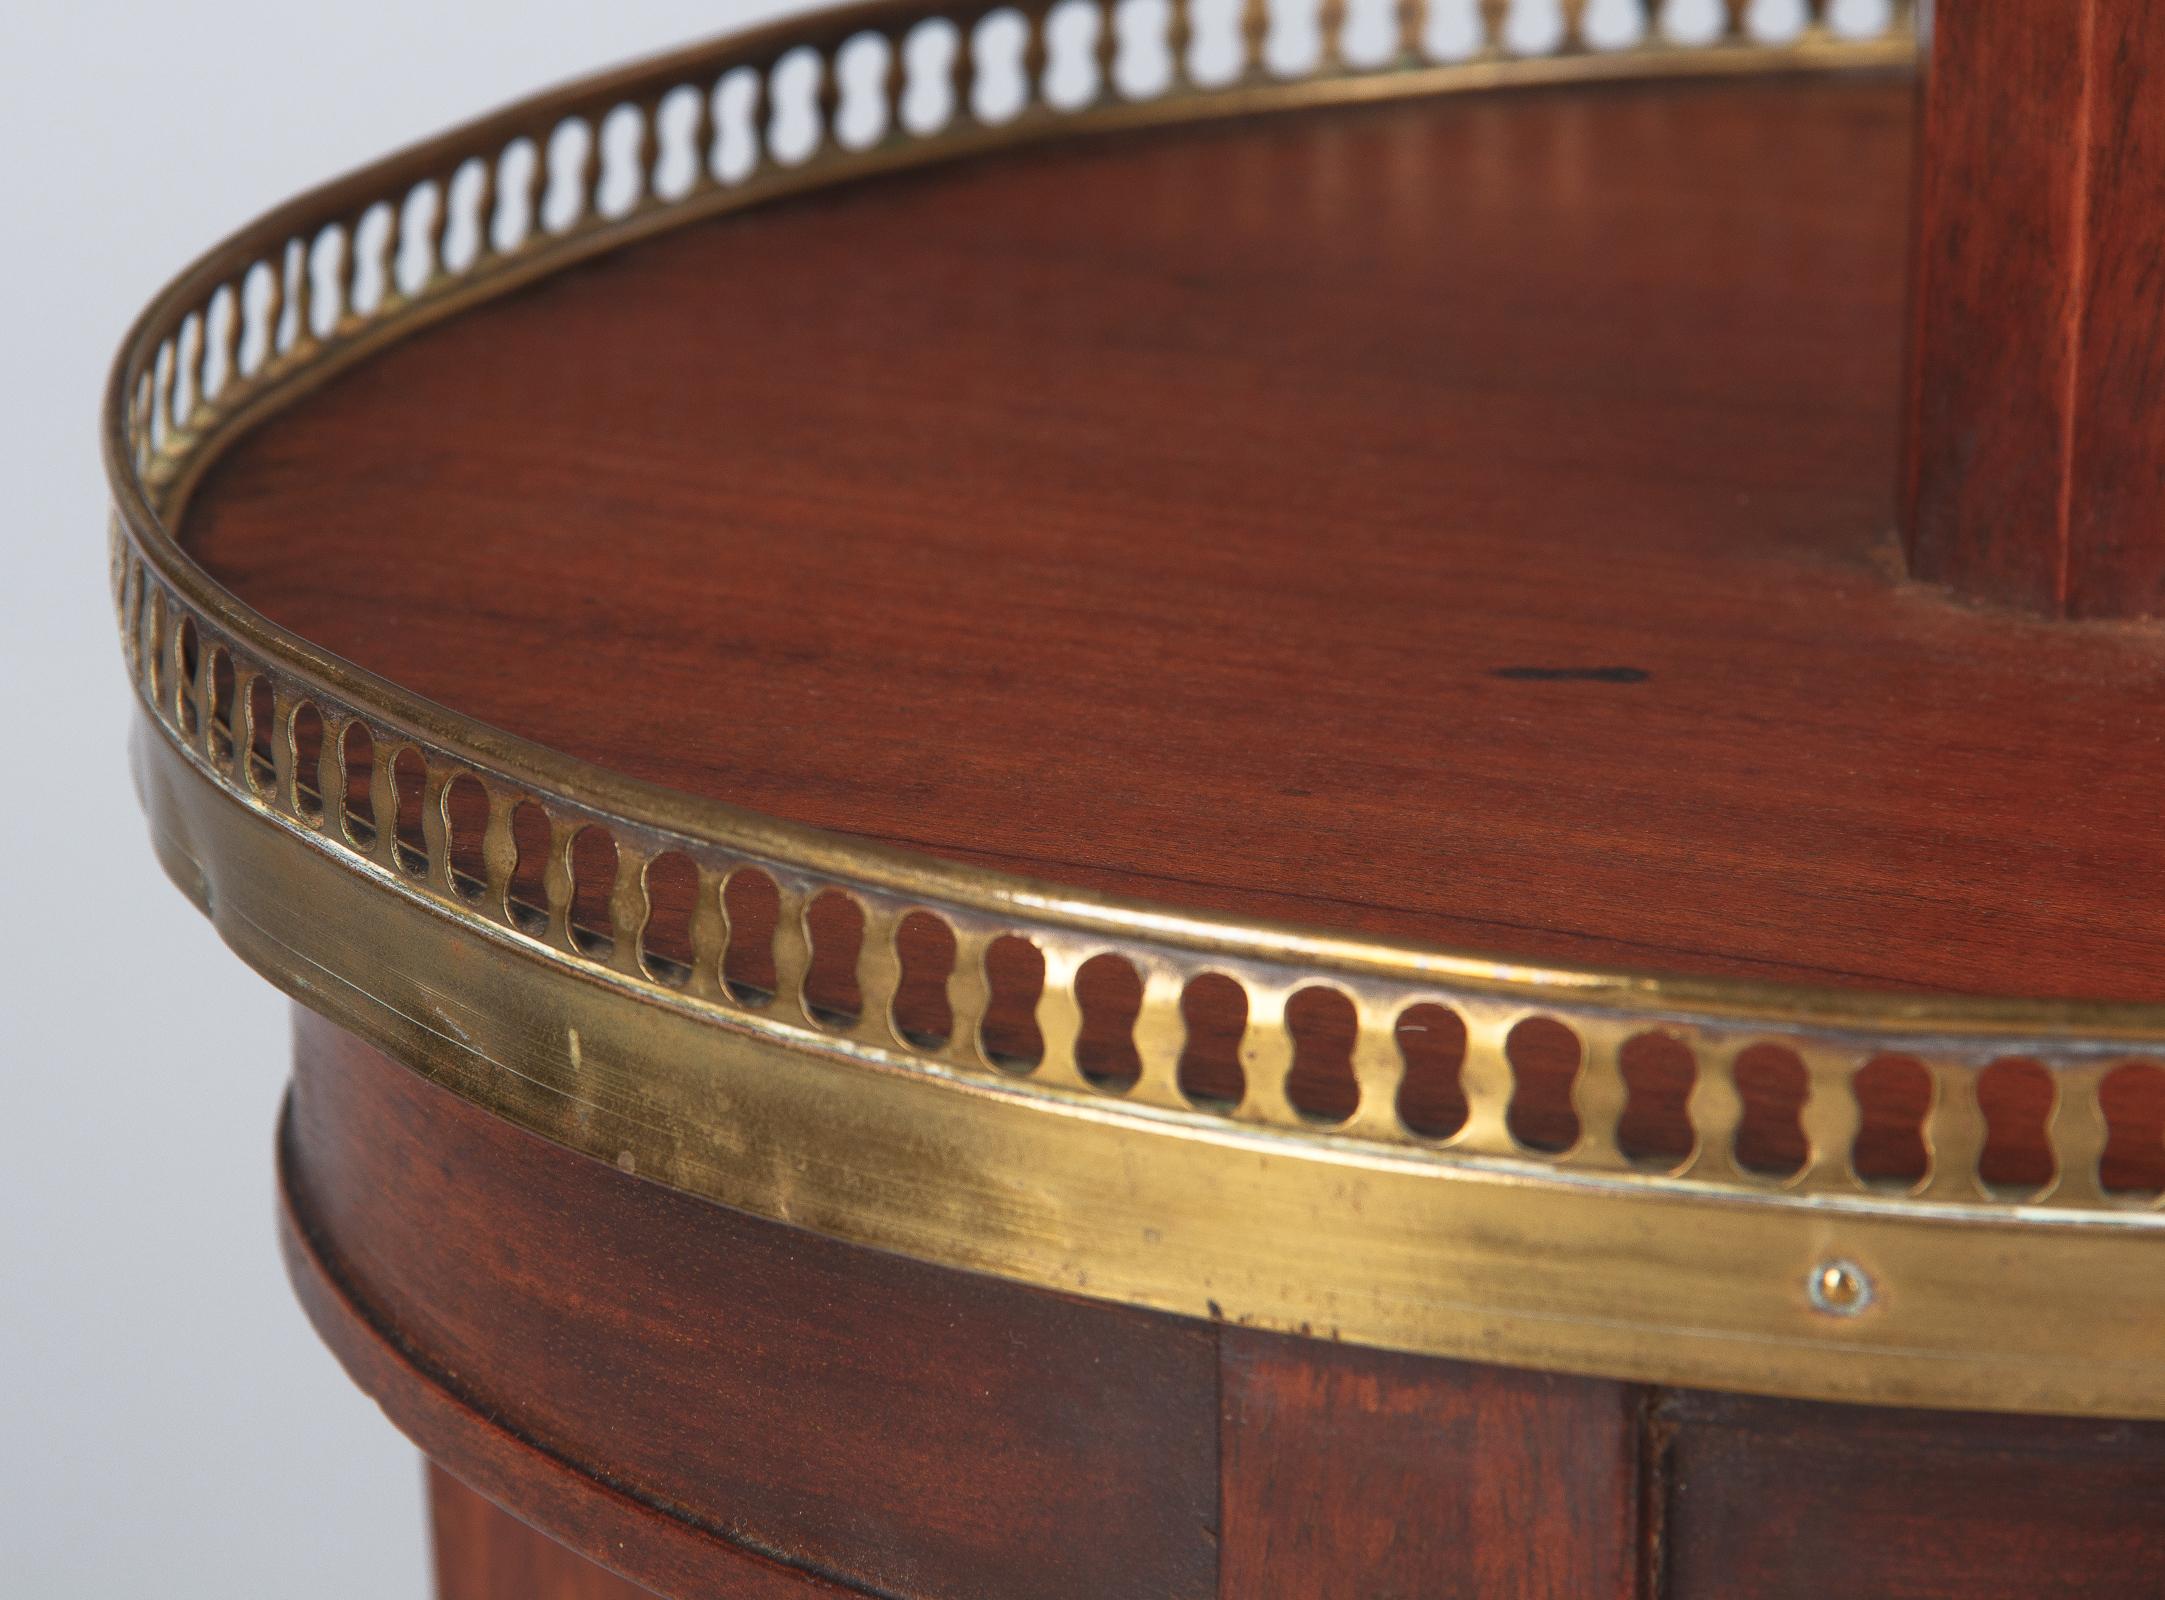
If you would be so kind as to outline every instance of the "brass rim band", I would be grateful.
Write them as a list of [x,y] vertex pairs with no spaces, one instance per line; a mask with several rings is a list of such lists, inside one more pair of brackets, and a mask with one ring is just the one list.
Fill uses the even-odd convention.
[[[1067,4],[1010,9],[877,5],[805,19],[624,70],[513,107],[299,199],[214,249],[153,303],[120,352],[105,412],[121,631],[146,710],[139,768],[163,856],[242,952],[288,989],[494,1110],[565,1144],[745,1209],[918,1256],[1114,1299],[1399,1347],[1675,1382],[1910,1403],[2165,1415],[2165,1383],[2144,1351],[2159,1308],[2135,1257],[2165,1226],[2159,1195],[2106,1188],[2112,1077],[2165,1056],[2165,1008],[1882,996],[1545,967],[1188,913],[1004,877],[823,834],[644,786],[477,725],[322,652],[250,611],[186,558],[171,535],[205,463],[255,421],[389,341],[532,278],[679,223],[849,178],[1070,133],[1456,89],[1662,75],[1904,66],[1916,53],[1908,5],[1867,38],[1816,21],[1787,41],[1754,37],[1738,0],[1705,42],[1588,40],[1578,5],[1547,49],[1515,54],[1496,4],[1463,59],[1439,60],[1423,0],[1400,7],[1397,48],[1372,66],[1347,59],[1345,10],[1326,1],[1313,65],[1281,76],[1263,58],[1275,19],[1260,3],[1225,17],[1175,3],[1159,43],[1173,70],[1155,89],[1123,85],[1115,42],[1164,15],[1125,0],[1081,8],[1097,30],[1054,29]],[[2019,1190],[1987,1182],[1978,1076],[2004,1058],[2037,1060],[2052,1074],[2051,1179]],[[1896,1189],[1858,1175],[1856,1072],[1897,1053],[1929,1077],[1922,1176]],[[1533,1017],[1567,1028],[1579,1050],[1570,1148],[1533,1149],[1513,1127],[1513,1031]],[[1205,975],[1237,983],[1247,1000],[1238,1104],[1200,1104],[1181,1090],[1182,996]],[[1653,1158],[1624,1139],[1626,1044],[1653,1032],[1691,1054],[1690,1151]],[[1288,1006],[1307,990],[1331,990],[1353,1017],[1354,1110],[1334,1122],[1296,1100]],[[1803,1076],[1802,1162],[1770,1174],[1739,1157],[1739,1057],[1776,1050]],[[1401,1114],[1403,1019],[1430,1004],[1463,1024],[1462,1123],[1423,1132]],[[1140,986],[1133,1084],[1108,1085],[1085,1070],[1077,972],[1101,956],[1128,962]],[[1035,1063],[997,1061],[984,1042],[993,943],[1013,936],[1042,958]],[[912,1037],[894,1021],[903,919],[923,915],[952,936],[946,1037]],[[862,916],[855,1016],[834,1016],[807,998],[811,903],[843,895]],[[735,873],[768,878],[779,902],[769,994],[724,980]],[[618,861],[604,917],[579,915],[574,839],[602,829]],[[688,922],[662,939],[649,876],[669,868],[696,884]],[[513,812],[534,805],[547,820],[543,859],[523,860]],[[993,103],[998,40],[1013,48],[1010,105]],[[884,80],[841,69],[864,51],[886,60]],[[1226,71],[1202,72],[1214,26]]]

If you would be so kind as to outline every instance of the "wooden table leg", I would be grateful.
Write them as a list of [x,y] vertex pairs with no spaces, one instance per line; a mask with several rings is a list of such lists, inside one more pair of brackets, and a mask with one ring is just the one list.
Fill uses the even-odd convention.
[[1922,148],[1905,533],[1913,575],[1973,598],[2059,618],[2165,616],[2165,480],[2157,450],[2165,404],[2158,375],[2165,334],[2157,292],[2159,222],[2165,210],[2165,12],[2138,0],[2070,0],[2063,4],[1952,0],[1937,12]]
[[437,1600],[652,1600],[652,1592],[609,1572],[527,1526],[431,1463],[427,1475]]

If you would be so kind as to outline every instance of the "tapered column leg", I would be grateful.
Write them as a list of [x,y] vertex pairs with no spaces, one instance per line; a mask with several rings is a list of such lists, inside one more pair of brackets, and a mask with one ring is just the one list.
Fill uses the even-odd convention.
[[2053,618],[2165,616],[2165,250],[2165,11],[2146,0],[1940,0],[1931,49],[1920,155],[1904,538],[1912,575],[1970,598]]
[[512,1517],[432,1463],[427,1467],[427,1490],[432,1531],[437,1600],[653,1600],[651,1592],[597,1566]]

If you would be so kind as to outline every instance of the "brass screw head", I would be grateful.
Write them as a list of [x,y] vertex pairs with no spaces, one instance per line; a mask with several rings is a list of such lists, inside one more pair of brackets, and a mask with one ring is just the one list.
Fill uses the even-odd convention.
[[1871,1304],[1874,1294],[1872,1281],[1862,1268],[1850,1261],[1837,1259],[1824,1262],[1814,1268],[1808,1278],[1807,1289],[1808,1299],[1815,1310],[1831,1315],[1849,1317],[1859,1314]]

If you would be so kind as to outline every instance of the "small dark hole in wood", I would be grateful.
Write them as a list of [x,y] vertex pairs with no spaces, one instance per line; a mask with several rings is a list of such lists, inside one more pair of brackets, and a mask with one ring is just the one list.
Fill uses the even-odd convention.
[[1627,666],[1547,666],[1524,665],[1501,667],[1492,670],[1492,676],[1500,680],[1526,682],[1586,682],[1625,685],[1647,682],[1651,675],[1646,669]]

